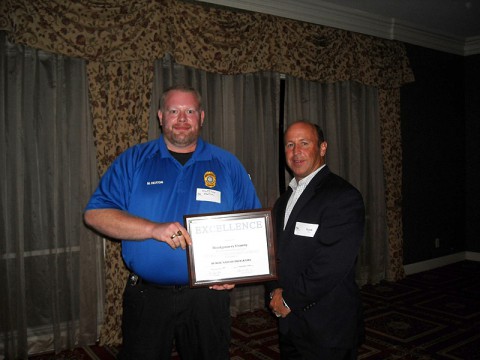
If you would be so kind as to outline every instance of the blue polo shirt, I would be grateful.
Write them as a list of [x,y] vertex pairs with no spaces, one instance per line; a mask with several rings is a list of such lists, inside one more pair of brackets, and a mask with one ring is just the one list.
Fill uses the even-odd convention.
[[[117,158],[104,175],[87,205],[86,210],[107,208],[123,210],[131,214],[157,222],[171,222],[176,221],[183,224],[183,215],[203,214],[217,212],[258,209],[261,205],[250,178],[240,161],[230,153],[199,138],[195,151],[184,167],[170,155],[162,136],[156,140],[137,145],[127,150]],[[188,284],[188,270],[186,252],[180,248],[173,250],[168,244],[152,239],[140,241],[122,240],[122,255],[128,268],[147,281],[165,285],[181,285]]]

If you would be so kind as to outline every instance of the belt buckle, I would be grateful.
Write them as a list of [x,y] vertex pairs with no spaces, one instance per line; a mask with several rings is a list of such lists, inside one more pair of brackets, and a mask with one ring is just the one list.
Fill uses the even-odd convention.
[[134,274],[130,274],[129,279],[129,285],[132,286],[136,286],[136,283],[137,285],[139,279],[138,275]]

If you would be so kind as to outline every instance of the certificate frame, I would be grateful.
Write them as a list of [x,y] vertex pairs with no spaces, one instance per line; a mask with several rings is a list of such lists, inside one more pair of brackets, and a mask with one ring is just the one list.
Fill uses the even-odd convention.
[[236,211],[184,216],[185,227],[188,231],[192,239],[192,245],[187,246],[187,257],[190,287],[201,287],[219,284],[239,284],[263,282],[277,279],[277,274],[275,248],[275,237],[271,209],[260,209],[258,210]]

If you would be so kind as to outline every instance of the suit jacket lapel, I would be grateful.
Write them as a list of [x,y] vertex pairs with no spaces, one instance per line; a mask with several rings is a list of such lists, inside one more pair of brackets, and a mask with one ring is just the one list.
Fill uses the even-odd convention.
[[278,230],[278,231],[282,231],[284,227],[284,221],[287,203],[292,193],[292,191],[291,187],[288,187],[287,191],[280,197],[278,202],[276,206],[277,207],[276,220],[276,226]]

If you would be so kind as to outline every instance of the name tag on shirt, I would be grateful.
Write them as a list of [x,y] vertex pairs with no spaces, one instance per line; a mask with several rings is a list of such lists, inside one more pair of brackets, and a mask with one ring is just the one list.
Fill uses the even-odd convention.
[[313,237],[319,225],[317,224],[313,224],[300,222],[296,222],[294,234],[296,235],[309,237]]
[[205,201],[210,202],[221,203],[221,192],[216,190],[208,189],[197,188],[196,199],[198,201]]

